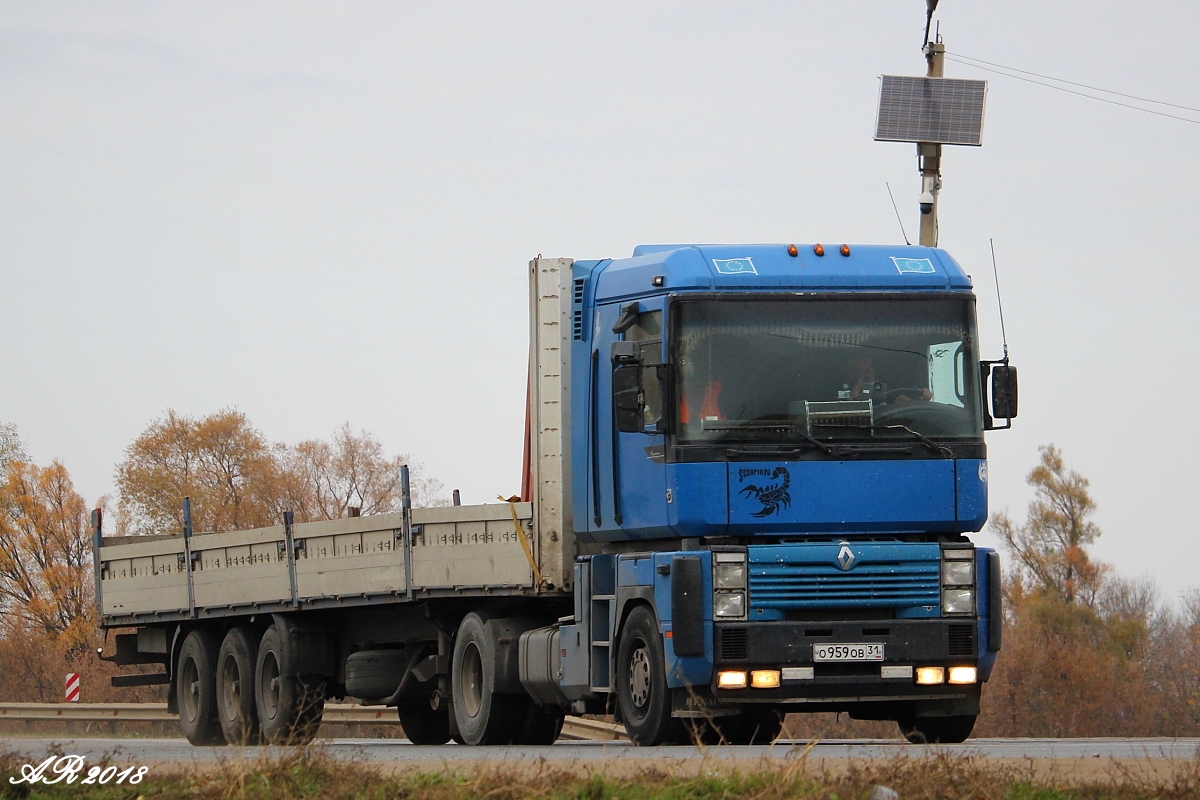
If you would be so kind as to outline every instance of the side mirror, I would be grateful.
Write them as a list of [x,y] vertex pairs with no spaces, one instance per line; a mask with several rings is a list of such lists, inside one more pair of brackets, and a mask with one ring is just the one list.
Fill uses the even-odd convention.
[[1006,364],[994,366],[991,372],[992,417],[999,419],[1012,419],[1017,417],[1018,409],[1018,385],[1016,368]]
[[612,379],[613,403],[615,422],[618,431],[634,433],[643,432],[643,411],[645,402],[641,384],[641,366],[635,362],[631,364],[620,364],[614,367]]

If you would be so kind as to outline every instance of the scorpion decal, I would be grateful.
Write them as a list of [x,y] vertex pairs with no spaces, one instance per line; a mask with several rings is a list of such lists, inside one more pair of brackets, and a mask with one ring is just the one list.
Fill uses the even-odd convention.
[[782,482],[768,484],[762,487],[751,484],[742,488],[739,492],[747,497],[752,496],[764,506],[761,510],[753,513],[754,517],[767,517],[778,513],[780,509],[790,507],[791,498],[788,491],[790,484],[790,472],[784,467],[778,465],[770,475],[770,480],[774,481],[782,476]]

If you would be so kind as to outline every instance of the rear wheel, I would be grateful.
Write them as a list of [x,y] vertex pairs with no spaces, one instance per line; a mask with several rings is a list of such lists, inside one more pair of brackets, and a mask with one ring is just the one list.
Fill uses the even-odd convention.
[[260,739],[259,723],[254,690],[255,665],[257,650],[257,639],[245,628],[233,628],[226,634],[217,657],[216,668],[216,697],[219,722],[226,741],[232,744],[247,745],[258,744]]
[[671,702],[665,674],[665,663],[658,624],[653,613],[645,606],[639,606],[630,613],[621,634],[618,652],[618,670],[617,687],[619,710],[629,737],[636,745],[651,746],[685,740],[681,722],[671,716]]
[[397,709],[402,728],[409,741],[417,745],[439,745],[447,743],[451,739],[449,707],[443,698],[435,709],[432,700],[423,700],[410,703],[400,704]]
[[314,738],[320,725],[324,702],[324,681],[308,679],[295,675],[296,665],[280,630],[273,624],[264,634],[259,645],[255,674],[255,691],[257,708],[263,739],[270,744],[306,744]]
[[898,721],[901,733],[912,744],[952,743],[960,743],[966,740],[970,734],[977,719],[976,715],[961,715],[955,716],[906,718]]
[[464,743],[472,745],[510,744],[519,731],[516,729],[528,698],[520,695],[496,693],[496,642],[486,634],[484,620],[473,612],[467,615],[460,624],[454,643],[452,678],[452,705],[458,734]]
[[218,717],[216,684],[215,677],[218,646],[215,635],[205,630],[193,630],[187,635],[181,648],[176,675],[176,697],[180,718],[180,728],[192,745],[220,745],[225,743]]

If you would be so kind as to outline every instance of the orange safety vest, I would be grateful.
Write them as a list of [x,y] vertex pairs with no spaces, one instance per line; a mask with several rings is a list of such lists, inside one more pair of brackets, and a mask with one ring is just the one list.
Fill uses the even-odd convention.
[[[718,403],[721,391],[723,387],[719,381],[711,380],[707,386],[701,405],[700,412],[701,419],[714,418],[724,421],[724,417],[720,410]],[[680,408],[680,422],[686,424],[690,422],[690,413],[686,396],[681,399]]]

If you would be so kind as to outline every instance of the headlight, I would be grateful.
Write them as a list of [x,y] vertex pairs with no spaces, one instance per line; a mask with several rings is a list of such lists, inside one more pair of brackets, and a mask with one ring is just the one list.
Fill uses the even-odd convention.
[[943,614],[968,614],[974,612],[974,591],[970,589],[944,589],[942,596]]
[[716,568],[716,589],[744,589],[746,585],[746,566],[743,562],[736,564],[729,564],[717,563]]
[[943,561],[942,566],[942,584],[950,586],[968,586],[973,585],[973,561]]
[[722,592],[714,595],[714,617],[734,617],[739,618],[745,616],[745,592]]

